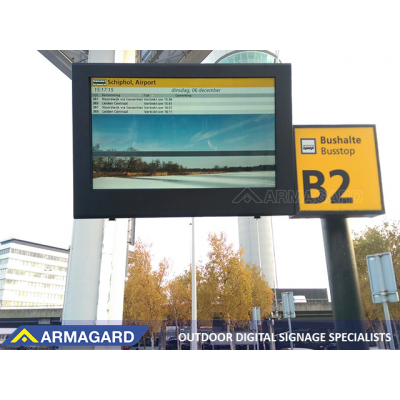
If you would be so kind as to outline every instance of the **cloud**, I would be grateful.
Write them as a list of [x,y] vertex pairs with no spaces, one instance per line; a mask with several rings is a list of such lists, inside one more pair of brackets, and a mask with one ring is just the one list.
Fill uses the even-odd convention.
[[123,144],[127,142],[132,140],[132,135],[129,133],[125,133],[125,135],[117,139],[120,139],[116,142],[119,144]]
[[247,137],[248,136],[247,134],[245,135],[240,137],[232,138],[226,140],[227,143],[233,143],[241,140]]
[[211,144],[210,140],[207,140],[207,142],[210,148],[216,151],[217,149],[217,147],[215,147]]
[[219,131],[213,131],[205,133],[203,133],[203,131],[200,132],[194,135],[190,138],[190,142],[195,143],[208,139],[214,136],[219,134]]
[[229,125],[221,129],[208,132],[204,133],[204,131],[199,132],[190,138],[190,144],[184,148],[190,147],[202,141],[210,138],[216,136],[232,131],[236,131],[237,129],[242,128],[247,125],[255,122],[259,122],[264,119],[269,119],[269,115],[259,115],[252,119],[246,119],[239,122],[233,125]]

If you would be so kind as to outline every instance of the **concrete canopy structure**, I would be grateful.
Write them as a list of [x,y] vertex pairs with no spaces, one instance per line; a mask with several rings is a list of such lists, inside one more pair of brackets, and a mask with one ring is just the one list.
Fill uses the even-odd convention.
[[[198,63],[204,60],[211,52],[211,50],[134,50],[129,52],[135,52],[135,56],[136,62],[147,63]],[[89,62],[89,50],[40,50],[38,51],[62,72],[71,79],[72,77],[72,63],[85,63]]]

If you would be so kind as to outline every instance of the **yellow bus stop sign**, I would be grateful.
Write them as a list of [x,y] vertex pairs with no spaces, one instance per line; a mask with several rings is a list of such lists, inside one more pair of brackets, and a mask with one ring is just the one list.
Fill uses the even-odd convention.
[[298,201],[297,216],[323,217],[332,214],[347,216],[369,216],[383,214],[384,209],[375,125],[362,125],[360,126],[295,126],[294,128]]

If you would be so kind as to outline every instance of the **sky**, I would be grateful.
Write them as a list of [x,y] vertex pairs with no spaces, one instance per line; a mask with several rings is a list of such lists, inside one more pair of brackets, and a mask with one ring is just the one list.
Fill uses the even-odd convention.
[[177,151],[184,150],[188,151],[233,150],[244,150],[274,149],[274,130],[275,120],[273,115],[239,115],[226,114],[222,115],[122,115],[93,115],[92,119],[93,131],[93,144],[99,144],[101,150],[113,149],[122,151],[132,147],[139,151]]
[[[93,133],[93,145],[100,144],[100,150],[108,150],[113,149],[121,151],[133,148],[138,151],[223,151],[246,150],[275,150],[275,120],[274,115],[237,115],[225,114],[222,115],[93,115],[92,119]],[[239,166],[252,166],[274,162],[274,158],[268,157],[206,157],[173,158],[171,160],[189,168],[211,168],[215,165],[232,167]],[[151,162],[151,158],[144,161]],[[168,161],[168,159],[161,159],[161,161]]]
[[[68,249],[71,241],[73,220],[72,199],[72,116],[71,81],[34,49],[22,52],[17,49],[0,54],[2,75],[7,77],[2,83],[0,130],[2,154],[0,158],[1,183],[0,210],[0,240],[12,237]],[[348,219],[350,227],[355,232],[380,223],[385,219],[400,220],[399,185],[400,158],[397,153],[400,146],[400,131],[398,118],[400,107],[400,50],[386,51],[384,61],[370,52],[352,49],[337,52],[323,48],[305,53],[300,50],[280,50],[281,59],[292,64],[293,124],[376,124],[386,212],[386,217]],[[278,280],[280,287],[328,287],[320,219],[293,220],[286,217],[272,217],[273,223]],[[143,219],[137,221],[137,236],[147,243],[151,243],[155,263],[165,256],[173,262],[172,276],[188,267],[190,260],[190,218],[173,219]],[[229,241],[238,247],[237,218],[196,218],[196,259],[205,261],[208,253],[207,233],[225,231]]]

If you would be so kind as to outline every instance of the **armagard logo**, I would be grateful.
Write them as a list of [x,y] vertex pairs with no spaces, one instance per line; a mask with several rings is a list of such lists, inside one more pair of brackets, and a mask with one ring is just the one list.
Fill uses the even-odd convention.
[[60,326],[56,325],[33,325],[31,326],[21,326],[1,344],[4,346],[19,346],[23,345],[52,347],[57,346],[132,346],[136,344],[149,328],[149,325],[64,325]]
[[37,341],[34,336],[29,333],[26,329],[23,329],[12,341],[11,339],[11,343],[15,343],[21,340],[25,343],[28,339],[29,340],[34,343],[38,343],[38,339]]
[[249,188],[245,188],[233,199],[232,203],[239,203],[244,202],[248,204],[249,202],[262,203],[262,201],[258,195],[253,191]]

